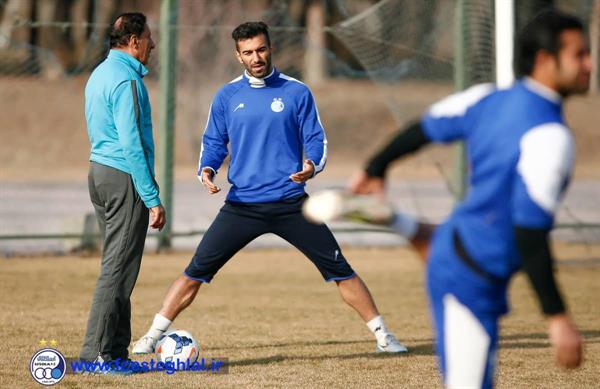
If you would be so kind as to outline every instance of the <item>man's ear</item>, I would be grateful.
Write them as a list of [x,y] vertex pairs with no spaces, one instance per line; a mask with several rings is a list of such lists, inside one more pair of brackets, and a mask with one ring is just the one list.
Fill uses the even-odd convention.
[[241,55],[237,49],[235,51],[236,60],[237,59],[239,63],[243,65],[243,61]]
[[534,68],[544,66],[544,67],[555,65],[557,64],[557,55],[555,55],[545,50],[538,50],[535,56],[534,63]]
[[129,39],[129,47],[135,48],[135,49],[139,48],[139,37],[135,35],[131,35]]

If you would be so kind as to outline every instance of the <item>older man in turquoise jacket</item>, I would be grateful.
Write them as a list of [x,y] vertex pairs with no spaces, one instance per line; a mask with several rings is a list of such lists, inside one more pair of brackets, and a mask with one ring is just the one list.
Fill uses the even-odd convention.
[[[154,177],[154,151],[150,103],[142,78],[148,73],[146,66],[150,53],[154,46],[145,16],[139,13],[126,13],[117,18],[112,28],[110,38],[111,49],[107,58],[94,70],[85,88],[85,110],[88,133],[91,145],[90,168],[88,180],[90,196],[104,240],[101,268],[92,303],[84,342],[79,358],[88,361],[106,362],[127,359],[131,337],[131,311],[130,296],[138,276],[150,216],[150,227],[161,229],[167,220],[159,196],[159,189]],[[124,369],[118,369],[119,374],[128,372]]]

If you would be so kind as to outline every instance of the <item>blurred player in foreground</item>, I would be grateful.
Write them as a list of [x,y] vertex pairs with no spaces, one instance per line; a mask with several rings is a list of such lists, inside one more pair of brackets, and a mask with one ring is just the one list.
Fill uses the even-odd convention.
[[[392,226],[424,251],[431,235],[427,264],[427,286],[435,327],[436,347],[444,380],[448,388],[492,388],[500,317],[508,312],[507,287],[513,274],[523,268],[529,278],[549,323],[549,336],[558,365],[567,368],[578,367],[582,360],[581,338],[565,308],[553,274],[553,257],[550,251],[549,236],[557,207],[571,176],[574,159],[574,140],[562,116],[562,102],[569,95],[583,93],[587,90],[590,78],[591,62],[581,22],[575,18],[553,11],[545,11],[532,20],[519,36],[516,69],[521,78],[507,90],[496,89],[492,84],[479,85],[448,97],[433,105],[420,120],[403,129],[389,144],[371,159],[366,170],[357,174],[349,183],[351,191],[362,194],[384,192],[384,172],[392,161],[415,151],[432,142],[448,143],[462,139],[466,145],[470,169],[470,186],[466,197],[454,210],[447,220],[430,234],[431,228],[401,213],[378,220]],[[372,221],[371,207],[359,198],[347,198],[336,201],[339,212]]]
[[244,74],[221,88],[213,101],[203,139],[198,176],[211,195],[220,191],[213,181],[230,148],[231,156],[228,177],[232,187],[227,196],[227,201],[204,236],[191,262],[184,272],[172,285],[148,332],[136,344],[132,352],[139,354],[153,352],[158,339],[178,314],[192,302],[202,283],[208,283],[224,264],[237,252],[257,237],[266,233],[274,233],[295,246],[314,263],[325,280],[335,282],[344,301],[358,312],[376,338],[376,351],[397,353],[407,350],[386,327],[366,286],[345,259],[332,233],[326,226],[309,223],[303,216],[301,210],[307,196],[304,190],[305,182],[323,170],[326,161],[327,143],[312,94],[306,85],[278,71],[271,65],[271,48],[267,25],[261,22],[250,22],[238,26],[232,34],[236,47],[236,57],[245,69]]

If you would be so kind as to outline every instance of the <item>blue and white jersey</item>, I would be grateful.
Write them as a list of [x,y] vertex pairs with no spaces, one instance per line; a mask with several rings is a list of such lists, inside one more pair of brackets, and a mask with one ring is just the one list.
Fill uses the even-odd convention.
[[[554,222],[554,214],[571,175],[574,159],[574,143],[571,132],[564,124],[561,106],[561,97],[555,92],[526,77],[506,90],[498,90],[491,84],[479,85],[446,98],[432,106],[422,119],[422,125],[427,136],[435,142],[465,141],[469,166],[469,189],[465,198],[456,208],[446,222],[446,226],[455,229],[468,253],[481,269],[492,275],[502,279],[507,279],[522,266],[515,244],[515,226],[540,229],[551,229]],[[454,271],[451,267],[435,271]]]
[[316,173],[322,171],[326,163],[327,151],[327,142],[314,99],[308,87],[302,83],[273,69],[272,73],[263,79],[257,79],[245,73],[220,89],[213,100],[203,138],[198,171],[198,176],[204,167],[210,167],[216,172],[220,167],[228,153],[228,144],[230,151],[230,161],[227,181],[232,185],[226,198],[231,201],[250,203],[275,202],[304,194],[304,184],[296,184],[290,179],[290,175],[302,170],[303,160],[308,159],[314,162]]

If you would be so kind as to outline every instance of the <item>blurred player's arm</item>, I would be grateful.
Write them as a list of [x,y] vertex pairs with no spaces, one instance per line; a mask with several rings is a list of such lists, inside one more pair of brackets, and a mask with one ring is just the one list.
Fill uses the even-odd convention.
[[548,230],[517,227],[515,233],[518,248],[523,261],[523,270],[527,275],[540,303],[543,311],[549,320],[549,334],[550,340],[555,350],[555,357],[558,365],[568,368],[574,368],[580,365],[582,358],[582,345],[581,338],[575,326],[567,313],[554,276],[554,261],[549,247]]
[[432,105],[419,120],[412,122],[400,129],[393,139],[369,159],[368,163],[364,169],[356,173],[350,180],[348,186],[353,193],[364,194],[383,194],[385,187],[385,174],[390,164],[396,160],[415,152],[432,142],[441,143],[450,143],[464,138],[465,121],[470,113],[470,108],[494,90],[494,86],[490,84],[479,84],[464,91],[453,94]]
[[228,153],[227,146],[229,142],[228,134],[226,128],[223,108],[220,100],[220,96],[217,94],[210,108],[206,128],[202,139],[202,143],[197,174],[200,181],[210,194],[214,194],[222,190],[214,182],[214,178]]
[[397,134],[392,138],[390,142],[370,158],[364,170],[357,172],[351,179],[349,183],[349,188],[353,193],[362,194],[383,194],[385,187],[385,175],[390,164],[398,159],[415,152],[431,142],[425,133],[420,121],[415,121],[398,130]]
[[[420,121],[414,121],[398,131],[394,138],[378,152],[371,157],[364,170],[357,172],[350,180],[348,185],[351,192],[359,194],[375,194],[383,197],[385,189],[385,175],[390,164],[396,160],[417,151],[431,142],[425,133]],[[430,237],[434,229],[435,225],[420,222],[405,214],[398,212],[390,227],[406,238],[416,250],[423,261],[427,258]]]
[[[370,159],[365,169],[356,173],[350,180],[348,186],[351,192],[361,194],[375,194],[383,197],[385,187],[385,174],[390,164],[394,161],[419,150],[430,143],[448,143],[465,138],[465,121],[471,113],[470,108],[494,90],[494,86],[490,84],[480,84],[458,93],[453,94],[432,105],[419,121],[415,121],[402,128],[393,139]],[[410,217],[399,213],[395,219],[401,221],[400,226],[413,224],[417,226],[406,233],[403,227],[399,229],[394,225],[390,226],[408,239],[424,260],[426,259],[429,241],[434,229],[435,225],[410,221]]]
[[515,239],[524,270],[540,303],[543,312],[548,318],[550,340],[554,349],[556,362],[562,367],[571,368],[579,366],[582,360],[582,345],[580,335],[567,312],[554,275],[554,259],[550,249],[549,235],[554,223],[554,216],[559,204],[564,188],[572,169],[574,154],[574,147],[570,131],[559,123],[548,123],[529,130],[522,138],[520,144],[520,152],[512,195],[512,218],[515,224]]

